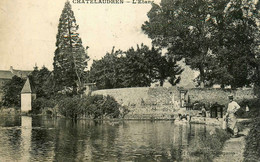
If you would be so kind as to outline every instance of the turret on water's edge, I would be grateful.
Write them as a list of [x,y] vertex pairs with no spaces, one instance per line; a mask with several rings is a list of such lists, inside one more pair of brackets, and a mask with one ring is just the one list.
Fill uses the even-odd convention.
[[28,112],[32,110],[32,102],[36,97],[35,93],[34,93],[31,85],[30,82],[29,78],[28,77],[25,83],[21,92],[21,112]]

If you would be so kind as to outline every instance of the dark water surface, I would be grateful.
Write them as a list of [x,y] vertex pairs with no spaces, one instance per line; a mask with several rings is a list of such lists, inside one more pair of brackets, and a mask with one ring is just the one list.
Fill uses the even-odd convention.
[[0,161],[76,161],[189,161],[198,160],[203,161],[206,159],[198,159],[198,157],[189,156],[188,151],[191,141],[196,142],[196,138],[198,134],[205,133],[213,128],[208,126],[202,125],[176,124],[171,121],[112,121],[96,122],[89,120],[82,120],[75,122],[64,119],[56,119],[44,117],[10,116],[0,116]]

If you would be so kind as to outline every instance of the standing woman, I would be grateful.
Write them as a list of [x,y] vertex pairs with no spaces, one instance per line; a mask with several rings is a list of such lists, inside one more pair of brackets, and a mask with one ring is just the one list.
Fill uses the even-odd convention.
[[233,99],[233,96],[232,95],[228,96],[229,98],[229,102],[227,112],[225,116],[225,120],[227,123],[227,129],[232,133],[234,137],[237,137],[238,133],[237,121],[236,114],[237,111],[240,107],[237,102],[236,103]]

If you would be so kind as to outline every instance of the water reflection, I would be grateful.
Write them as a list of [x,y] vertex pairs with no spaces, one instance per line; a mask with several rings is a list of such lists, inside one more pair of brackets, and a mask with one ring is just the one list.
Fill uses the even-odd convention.
[[0,119],[0,158],[4,161],[183,161],[193,159],[188,153],[189,144],[197,138],[199,133],[208,131],[213,128],[203,125],[197,125],[181,124],[177,125],[170,121],[157,121],[153,122],[147,121],[119,121],[113,122],[107,121],[101,122],[97,122],[86,120],[82,120],[75,122],[63,119],[55,119],[44,117],[16,117],[4,117]]
[[30,157],[31,140],[32,128],[32,117],[24,116],[22,116],[21,119],[21,139],[22,143],[21,141],[22,152],[21,161],[29,161]]

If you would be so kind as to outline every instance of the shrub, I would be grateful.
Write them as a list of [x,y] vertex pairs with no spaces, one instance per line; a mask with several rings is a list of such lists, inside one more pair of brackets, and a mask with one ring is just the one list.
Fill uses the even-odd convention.
[[66,97],[62,99],[58,102],[59,108],[59,112],[64,116],[69,118],[76,119],[81,115],[83,114],[84,110],[83,106],[82,108],[80,101],[81,102],[80,98],[77,96],[73,97]]
[[125,106],[120,106],[120,110],[119,108],[120,112],[120,117],[122,118],[126,117],[124,116],[126,115],[131,111]]
[[[239,104],[241,107],[236,113],[239,118],[251,118],[258,117],[260,114],[260,106],[259,108],[260,103],[260,99],[256,99],[258,98],[254,99],[247,99],[240,102]],[[246,106],[250,107],[249,108],[249,112],[246,112]]]
[[102,108],[104,112],[104,114],[112,118],[116,118],[119,117],[120,112],[119,109],[120,106],[113,97],[109,96],[108,95],[105,99],[105,101],[102,106]]
[[250,131],[248,135],[245,139],[246,139],[246,143],[244,155],[244,161],[259,161],[260,159],[260,117],[254,119],[252,124],[251,127]]
[[32,112],[33,114],[37,114],[41,113],[42,109],[46,107],[52,108],[56,105],[56,101],[52,99],[40,98],[35,99],[32,103]]
[[66,97],[60,100],[59,103],[59,112],[66,117],[74,119],[81,118],[79,117],[85,116],[89,118],[98,119],[103,119],[104,117],[111,118],[118,118],[120,114],[120,106],[113,97],[109,96],[97,95],[93,95],[95,96],[85,96],[81,98],[78,96],[70,97]]

